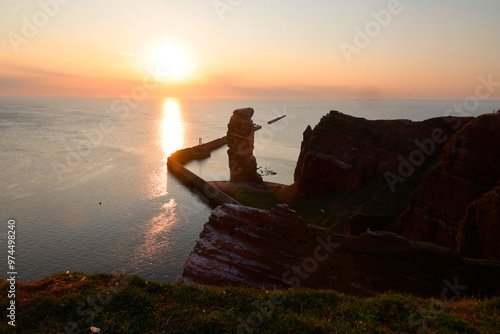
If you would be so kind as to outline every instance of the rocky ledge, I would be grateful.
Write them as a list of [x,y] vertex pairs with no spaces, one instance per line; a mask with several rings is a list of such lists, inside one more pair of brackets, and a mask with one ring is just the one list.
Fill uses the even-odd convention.
[[410,239],[431,242],[450,247],[455,247],[459,238],[459,249],[469,256],[500,260],[500,228],[498,190],[500,179],[500,115],[489,114],[481,116],[471,121],[448,140],[440,156],[437,164],[429,171],[412,197],[408,207],[399,219],[399,233]]
[[447,140],[457,131],[467,124],[473,118],[441,117],[419,122],[414,122],[407,120],[382,120],[372,121],[343,114],[337,111],[332,111],[323,117],[317,126],[313,129],[309,127],[305,130],[301,150],[295,171],[295,182],[299,196],[304,199],[310,199],[328,192],[350,190],[356,189],[365,181],[378,175],[390,174],[392,182],[396,183],[420,170],[427,168],[433,161],[432,157],[440,154]]
[[412,242],[397,234],[386,232],[368,232],[358,236],[350,236],[335,234],[325,229],[309,225],[299,216],[285,205],[277,205],[275,209],[269,211],[229,204],[220,206],[213,211],[184,267],[183,275],[178,279],[178,283],[192,283],[204,285],[239,285],[268,288],[280,288],[301,287],[319,289],[332,289],[349,294],[370,295],[386,291],[394,291],[441,298],[451,298],[458,295],[497,295],[499,291],[500,262],[464,259],[459,253],[427,243]]
[[[335,203],[329,203],[326,212],[340,216],[341,209],[349,214],[364,213],[363,208],[369,204],[376,209],[366,215],[355,216],[348,220],[346,233],[358,234],[368,229],[390,229],[413,241],[425,241],[458,250],[470,257],[500,260],[500,222],[498,210],[498,185],[500,181],[500,114],[488,114],[477,117],[441,117],[418,122],[403,120],[387,120],[371,121],[332,111],[324,117],[314,129],[308,127],[304,133],[304,139],[295,172],[295,187],[301,200],[310,200],[325,194],[343,193],[355,198],[356,192],[362,193],[361,200],[353,200],[341,207]],[[372,192],[363,188],[377,182],[378,186],[370,188]]]

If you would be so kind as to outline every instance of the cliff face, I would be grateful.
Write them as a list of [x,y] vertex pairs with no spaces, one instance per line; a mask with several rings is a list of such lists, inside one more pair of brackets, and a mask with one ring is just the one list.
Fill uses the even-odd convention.
[[[350,235],[335,234],[328,230],[310,225],[284,204],[269,211],[234,205],[223,205],[214,210],[184,268],[183,274],[177,281],[207,285],[241,285],[269,288],[305,287],[319,289],[332,289],[350,294],[371,295],[389,290],[439,298],[450,297],[451,290],[456,295],[498,295],[500,291],[497,281],[500,276],[500,262],[472,259],[468,257],[500,260],[500,115],[486,115],[476,118],[436,118],[421,122],[399,121],[370,121],[330,111],[315,128],[306,128],[295,175],[295,187],[301,199],[311,199],[333,190],[335,206],[325,200],[319,201],[321,217],[335,210],[358,211],[371,201],[370,214],[359,214],[349,218],[346,230]],[[368,228],[385,226],[396,218],[400,235],[387,232],[365,232]],[[401,193],[406,196],[393,215],[377,208],[397,199]],[[458,252],[426,242],[459,248]],[[404,183],[408,188],[388,191]]]
[[[431,242],[448,247],[457,247],[469,256],[490,258],[500,260],[500,243],[488,241],[489,236],[498,234],[499,224],[494,189],[500,178],[500,116],[491,114],[475,118],[446,117],[430,119],[422,122],[412,122],[404,120],[384,121],[370,121],[345,115],[332,111],[312,130],[309,126],[305,131],[301,151],[295,172],[295,183],[299,197],[307,200],[329,192],[336,192],[348,190],[357,191],[366,185],[367,181],[385,177],[387,185],[393,193],[409,181],[411,185],[401,193],[407,197],[393,217],[397,231],[410,240]],[[359,216],[349,220],[346,232],[357,235],[369,227],[376,227],[384,217],[380,217],[374,216]],[[394,195],[389,199],[390,191],[382,192],[380,186],[373,196],[381,206],[385,198],[386,207],[395,201]],[[363,203],[350,203],[356,212],[372,199],[365,196]],[[492,191],[490,195],[481,200],[482,196]]]
[[468,206],[465,218],[460,223],[457,238],[459,251],[464,255],[475,258],[479,258],[494,259],[500,261],[500,181],[496,187]]
[[458,253],[430,244],[411,242],[393,233],[365,233],[358,237],[334,234],[327,230],[306,224],[303,219],[285,205],[280,205],[269,211],[234,205],[222,205],[214,210],[186,264],[182,276],[177,281],[207,285],[240,285],[270,288],[306,287],[320,289],[333,289],[350,294],[369,295],[390,290],[440,298],[453,296],[452,288],[461,295],[498,294],[499,290],[497,282],[500,272],[500,263],[464,259]]
[[257,163],[253,154],[254,146],[254,125],[251,118],[255,111],[251,108],[246,108],[244,109],[238,109],[234,111],[229,123],[228,128],[227,137],[230,178],[230,182],[246,182],[263,183],[262,177],[257,172]]
[[412,122],[407,120],[371,121],[342,114],[336,111],[331,111],[328,115],[324,116],[313,131],[309,126],[304,133],[304,139],[295,172],[295,182],[300,198],[309,199],[328,192],[356,189],[368,178],[388,173],[394,184],[410,176],[415,172],[428,167],[432,157],[439,154],[448,138],[471,119],[451,117],[430,119],[422,122]]
[[[500,179],[500,117],[496,115],[484,115],[475,119],[454,135],[448,141],[440,157],[439,163],[430,170],[411,199],[409,207],[400,219],[399,226],[400,232],[409,239],[426,241],[448,246],[454,246],[462,219],[463,220],[461,249],[465,250],[467,254],[481,257],[487,254],[491,257],[500,260],[500,243],[496,242],[496,250],[491,244],[485,245],[488,232],[496,229],[497,236],[500,222],[498,218],[498,191],[493,190]],[[472,246],[472,240],[476,240],[478,244]],[[475,235],[467,235],[471,230]],[[488,192],[492,193],[481,199]]]

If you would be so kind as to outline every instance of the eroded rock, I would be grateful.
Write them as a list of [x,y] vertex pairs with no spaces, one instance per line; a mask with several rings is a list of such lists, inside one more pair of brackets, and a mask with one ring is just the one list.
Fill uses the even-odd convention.
[[[419,171],[426,169],[433,161],[433,157],[439,155],[447,139],[473,118],[441,117],[419,122],[414,122],[407,120],[382,120],[372,121],[343,114],[337,111],[331,111],[328,115],[324,116],[319,123],[312,131],[309,126],[305,131],[300,153],[294,176],[299,196],[304,199],[310,199],[332,191],[354,190],[361,186],[367,179],[389,172],[398,177],[406,178]],[[412,154],[418,154],[419,158],[423,154],[422,162],[409,167],[413,169],[408,174],[401,165],[413,158]],[[402,169],[404,176],[399,176]]]
[[371,295],[386,291],[396,291],[440,298],[444,295],[450,297],[450,286],[459,285],[458,294],[463,295],[494,295],[500,293],[497,281],[500,274],[500,263],[496,262],[464,259],[460,254],[445,248],[425,243],[411,242],[399,235],[387,232],[370,232],[357,236],[348,236],[331,233],[327,230],[309,225],[292,210],[285,205],[277,205],[275,209],[269,211],[234,205],[221,205],[213,211],[184,267],[184,272],[177,282],[207,285],[239,285],[269,288],[280,288],[301,287],[319,289],[332,289],[350,294]]
[[[471,212],[467,214],[469,205],[480,198],[485,194],[493,190],[500,179],[500,116],[491,114],[481,116],[470,122],[458,132],[450,138],[445,147],[436,166],[431,169],[423,180],[412,197],[408,208],[401,217],[399,223],[400,233],[410,239],[431,242],[450,247],[455,247],[460,222],[468,216],[464,224],[462,237],[463,241],[462,248],[469,255],[476,254],[480,257],[483,251],[470,251],[474,248],[482,250],[485,238],[468,236],[466,231],[476,231],[480,234],[492,229],[495,224],[497,230],[500,223],[498,219],[498,202],[488,197],[469,208]],[[481,217],[491,220],[497,219],[492,227],[485,227],[490,223],[483,221]],[[471,246],[472,240],[476,240],[478,244]]]
[[230,182],[248,182],[263,183],[262,177],[257,172],[257,163],[253,154],[254,144],[254,124],[251,118],[255,111],[251,108],[239,109],[234,111],[229,123],[227,135],[228,151],[230,175]]

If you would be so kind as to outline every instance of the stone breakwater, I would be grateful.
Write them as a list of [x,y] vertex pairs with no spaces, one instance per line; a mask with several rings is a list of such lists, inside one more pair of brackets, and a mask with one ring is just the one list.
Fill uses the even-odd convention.
[[216,205],[223,204],[223,203],[240,204],[239,202],[213,186],[206,181],[189,170],[174,160],[169,158],[167,162],[168,170],[182,182],[189,187],[196,189],[202,196],[207,199],[210,204]]
[[239,204],[239,202],[213,186],[200,177],[195,174],[184,167],[185,164],[193,160],[204,159],[210,157],[212,151],[227,144],[227,139],[225,136],[201,145],[176,151],[167,159],[167,163],[168,171],[172,174],[187,186],[195,189],[214,206],[226,203]]
[[[169,171],[182,182],[187,186],[195,189],[212,204],[217,205],[227,203],[236,204],[240,203],[183,166],[193,160],[198,160],[210,158],[212,151],[230,143],[230,150],[236,152],[233,156],[237,155],[246,157],[242,160],[238,160],[238,166],[246,166],[252,157],[256,167],[255,157],[246,156],[249,146],[253,152],[253,133],[261,128],[261,126],[248,121],[254,113],[252,108],[243,109],[235,110],[231,119],[229,127],[228,135],[200,145],[176,151],[167,159],[167,166]],[[233,115],[239,115],[243,113],[243,120]],[[257,179],[258,183],[262,183],[262,178],[257,174],[260,179]],[[243,171],[247,172],[248,168],[244,168]],[[251,116],[247,117],[251,110]],[[250,125],[251,130],[247,129]]]

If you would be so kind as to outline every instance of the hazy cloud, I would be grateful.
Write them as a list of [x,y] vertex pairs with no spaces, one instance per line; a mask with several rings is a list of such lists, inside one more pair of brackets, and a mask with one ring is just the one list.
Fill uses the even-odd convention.
[[76,78],[76,76],[67,73],[50,70],[44,69],[39,67],[27,66],[11,65],[7,64],[2,66],[6,68],[19,73],[22,74],[26,74],[33,75],[50,77],[65,78]]

